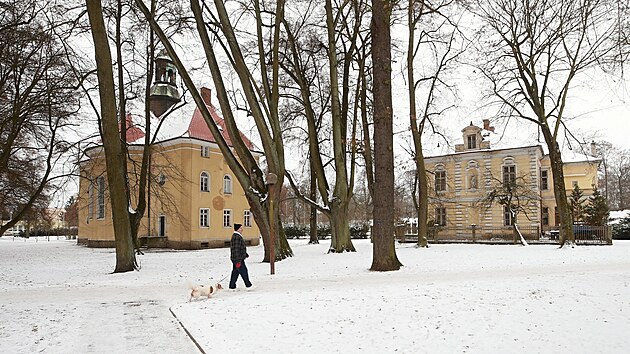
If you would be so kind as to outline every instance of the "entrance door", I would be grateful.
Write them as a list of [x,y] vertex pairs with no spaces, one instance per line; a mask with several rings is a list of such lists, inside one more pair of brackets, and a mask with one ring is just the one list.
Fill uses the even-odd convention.
[[165,217],[164,215],[160,215],[159,217],[158,236],[163,237],[165,236]]

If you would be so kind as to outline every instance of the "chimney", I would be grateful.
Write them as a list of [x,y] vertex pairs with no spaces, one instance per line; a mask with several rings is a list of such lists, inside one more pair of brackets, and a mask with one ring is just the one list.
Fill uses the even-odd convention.
[[591,156],[596,157],[598,152],[597,149],[597,145],[595,141],[592,141],[590,145],[591,155]]
[[211,106],[211,89],[204,87],[202,87],[200,91],[200,93],[205,104],[209,106],[210,104]]
[[483,119],[483,129],[489,131],[494,132],[495,130],[494,126],[490,126],[490,120],[488,119]]

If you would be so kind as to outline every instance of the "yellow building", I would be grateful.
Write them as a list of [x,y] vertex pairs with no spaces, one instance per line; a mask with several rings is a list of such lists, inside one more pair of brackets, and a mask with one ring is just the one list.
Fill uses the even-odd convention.
[[[495,236],[510,234],[514,222],[508,210],[496,202],[490,208],[481,202],[497,185],[509,179],[516,179],[527,188],[527,203],[526,212],[519,214],[516,221],[520,228],[532,238],[537,238],[541,232],[551,229],[558,224],[549,156],[544,153],[541,145],[536,145],[502,148],[492,148],[486,137],[490,136],[495,132],[488,119],[484,120],[483,128],[471,124],[462,130],[463,143],[455,145],[455,153],[425,158],[426,168],[428,172],[430,192],[429,219],[437,225],[441,239],[456,238],[471,234],[471,230],[476,230],[478,239],[490,239]],[[597,174],[599,160],[591,156],[574,154],[563,156],[565,184],[569,196],[574,185],[578,185],[584,192],[585,197],[590,196],[597,184]]]
[[[243,189],[225,161],[199,110],[195,109],[186,131],[181,135],[160,141],[152,145],[150,168],[148,207],[138,233],[141,242],[150,247],[164,247],[180,249],[194,249],[229,246],[234,223],[239,223],[244,225],[243,237],[249,245],[259,245],[259,230],[250,211]],[[79,196],[79,224],[78,237],[79,243],[95,247],[114,247],[114,236],[105,169],[105,158],[102,145],[85,150],[85,158],[80,164],[81,174]],[[168,109],[168,101],[178,101],[174,70],[168,57],[160,56],[156,61],[156,82],[151,89],[151,110],[158,117]],[[129,148],[128,174],[133,197],[137,195],[137,178],[135,174],[142,160],[143,144],[131,144]],[[223,132],[226,143],[232,145],[224,122],[211,103],[211,91],[202,87],[201,94],[215,121]],[[144,138],[144,134],[127,115],[127,141],[134,142]],[[253,150],[255,146],[241,134],[245,143]],[[135,209],[136,201],[132,200],[130,208]],[[261,154],[253,152],[257,160]]]

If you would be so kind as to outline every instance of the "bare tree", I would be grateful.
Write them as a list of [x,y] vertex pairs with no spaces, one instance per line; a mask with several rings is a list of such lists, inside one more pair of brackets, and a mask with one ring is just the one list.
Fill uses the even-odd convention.
[[117,116],[117,107],[111,53],[106,29],[103,18],[103,9],[100,1],[90,1],[86,1],[92,36],[94,43],[100,101],[100,128],[105,154],[109,192],[114,230],[116,257],[115,273],[135,270],[137,266],[131,232],[131,225],[128,211],[129,205],[126,190],[126,157],[121,146]]
[[74,88],[76,82],[70,73],[70,59],[66,56],[61,42],[64,37],[56,35],[56,29],[64,26],[59,9],[46,2],[16,1],[0,3],[0,210],[11,210],[11,220],[0,226],[0,235],[24,218],[31,208],[50,198],[50,194],[70,172],[62,167],[68,158],[67,154],[73,147],[64,134],[72,125],[72,118],[80,107],[79,97]]
[[[325,37],[321,39],[308,28],[316,26],[305,22],[318,8],[312,0],[301,17],[298,25],[291,26],[285,21],[287,36],[287,55],[282,67],[295,83],[298,93],[295,98],[303,108],[303,115],[306,121],[309,145],[309,154],[316,179],[317,187],[323,206],[302,195],[303,199],[328,217],[331,223],[332,239],[329,252],[343,252],[355,250],[350,237],[348,211],[354,189],[355,171],[357,151],[356,137],[361,81],[357,78],[354,93],[354,103],[351,102],[352,92],[350,85],[352,73],[352,64],[359,53],[360,33],[365,31],[364,20],[368,5],[363,1],[356,0],[337,4],[332,1],[326,1],[324,6],[326,15]],[[331,164],[334,175],[334,186],[330,184],[326,169],[328,163],[323,156],[323,152],[318,125],[322,117],[329,114],[330,121],[332,153]],[[326,83],[330,91],[325,93],[325,97],[317,97],[320,102],[325,100],[325,105],[315,105],[312,91],[321,93],[322,89],[313,85]],[[319,50],[324,45],[327,49],[328,72],[321,71]],[[294,184],[289,174],[289,181]],[[355,107],[351,114],[351,107]]]
[[394,176],[393,141],[393,122],[391,72],[391,27],[390,23],[393,1],[383,0],[372,0],[372,53],[374,85],[373,89],[374,105],[374,184],[379,187],[374,189],[374,223],[372,236],[373,240],[373,258],[371,270],[378,271],[387,271],[398,270],[402,264],[397,258],[394,243]]
[[503,177],[503,179],[499,179],[492,175],[490,171],[486,171],[491,180],[490,187],[488,194],[479,199],[476,203],[486,210],[497,204],[503,206],[510,214],[509,222],[513,229],[515,236],[518,236],[522,245],[528,245],[518,226],[518,216],[523,214],[526,218],[531,219],[531,215],[539,208],[540,197],[531,187],[531,181],[525,176]]
[[[205,53],[229,136],[233,146],[228,145],[202,99],[191,78],[164,32],[141,0],[135,0],[136,3],[167,50],[215,139],[228,165],[242,186],[263,237],[265,252],[264,261],[269,262],[292,256],[292,252],[282,231],[281,222],[278,214],[281,188],[285,174],[284,159],[284,148],[278,111],[279,104],[278,63],[280,35],[285,1],[278,1],[272,9],[262,8],[261,3],[257,0],[242,8],[238,15],[248,16],[255,28],[254,39],[255,47],[254,54],[246,57],[240,40],[225,3],[219,0],[214,1],[214,10],[196,0],[190,1],[197,28]],[[239,133],[234,114],[233,106],[228,96],[228,91],[217,56],[215,47],[220,47],[237,76],[241,91],[245,98],[247,111],[253,118],[262,141],[262,147],[265,154],[268,173],[266,176]],[[256,61],[257,68],[251,68],[248,64],[247,58]],[[259,79],[254,78],[257,71],[260,75]],[[266,14],[271,14],[269,20]]]
[[[422,137],[425,129],[434,125],[433,120],[448,108],[436,107],[435,100],[441,86],[448,87],[443,78],[446,71],[463,51],[453,49],[457,29],[443,12],[453,4],[452,0],[431,1],[419,0],[409,0],[407,22],[409,37],[407,52],[407,70],[409,101],[409,112],[410,124],[413,141],[413,155],[416,167],[418,196],[414,191],[412,197],[416,206],[418,221],[418,247],[428,247],[427,235],[428,231],[428,181],[424,161]],[[414,62],[419,58],[425,60],[424,67],[433,67],[429,75],[416,79]],[[424,101],[419,115],[416,101],[418,86],[426,85]],[[416,32],[419,26],[421,31],[416,41]],[[431,21],[435,16],[439,22]]]
[[491,84],[492,92],[497,99],[504,114],[536,125],[543,137],[549,151],[554,184],[553,188],[560,218],[560,234],[561,246],[575,244],[565,185],[560,145],[564,133],[569,134],[567,122],[570,118],[567,112],[570,91],[574,86],[575,79],[594,67],[603,65],[607,67],[616,60],[625,58],[625,50],[619,40],[619,31],[623,29],[620,19],[627,16],[615,16],[619,10],[615,1],[597,0],[484,0],[470,7],[488,25],[479,33],[480,55],[478,67]]

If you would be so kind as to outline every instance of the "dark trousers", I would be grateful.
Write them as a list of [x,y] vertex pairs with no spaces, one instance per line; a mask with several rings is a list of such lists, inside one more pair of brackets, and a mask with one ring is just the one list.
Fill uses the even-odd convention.
[[233,289],[236,288],[236,282],[240,274],[246,286],[246,287],[250,287],[252,284],[249,279],[248,272],[247,268],[245,264],[245,261],[240,261],[240,266],[239,268],[235,267],[237,262],[232,261],[232,266],[233,264],[232,271],[229,286],[229,288]]

